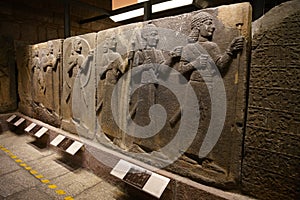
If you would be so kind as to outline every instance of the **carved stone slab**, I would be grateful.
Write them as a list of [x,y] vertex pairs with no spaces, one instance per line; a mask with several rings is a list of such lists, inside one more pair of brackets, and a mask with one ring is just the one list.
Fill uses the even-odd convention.
[[[46,42],[28,46],[25,50],[26,55],[28,55],[27,60],[21,70],[19,71],[24,75],[19,78],[20,88],[19,94],[21,97],[20,109],[26,114],[39,119],[52,125],[59,127],[61,122],[59,118],[60,114],[60,104],[61,78],[60,78],[62,67],[62,40],[53,40]],[[22,57],[18,58],[22,60]]]
[[[251,9],[249,2],[201,10],[177,16],[123,26],[99,32],[67,38],[63,42],[63,50],[59,52],[60,40],[30,46],[28,63],[23,71],[26,77],[20,77],[20,84],[21,110],[48,122],[60,125],[65,130],[101,143],[125,154],[157,167],[161,167],[197,181],[223,188],[231,188],[238,187],[241,170],[241,157],[246,105],[247,73],[249,64]],[[55,65],[61,52],[64,67]],[[52,143],[56,145],[64,139],[59,135]],[[62,71],[59,76],[54,72],[55,66]],[[56,119],[62,120],[56,123]]]
[[[237,186],[240,175],[243,130],[245,126],[244,121],[246,105],[247,71],[250,49],[250,39],[251,8],[249,3],[243,3],[202,10],[177,16],[154,20],[150,22],[133,24],[99,32],[97,36],[97,44],[95,53],[97,89],[96,102],[96,111],[98,123],[97,136],[99,142],[108,144],[112,143],[124,153],[159,166],[164,162],[174,162],[167,169],[198,181],[224,188],[231,188]],[[198,110],[200,113],[188,114],[188,110]],[[196,106],[191,100],[196,98]],[[157,103],[161,106],[153,109]],[[185,79],[180,79],[179,72]],[[173,81],[169,86],[167,81]],[[160,111],[162,106],[164,111]]]
[[59,119],[60,113],[61,82],[62,83],[61,77],[62,65],[62,40],[53,40],[46,42],[37,44],[30,46],[31,50],[31,54],[28,65],[28,69],[30,74],[31,79],[31,84],[30,91],[32,100],[31,104],[34,112],[34,117],[42,120],[52,125],[59,127],[61,123]]
[[[259,199],[296,199],[300,196],[299,185],[300,179],[299,162],[300,148],[299,150],[300,138],[300,65],[299,55],[300,49],[300,1],[294,0],[282,4],[272,9],[259,19],[253,23],[253,37],[250,76],[247,127],[245,135],[242,183],[244,192]],[[263,192],[260,188],[264,188]]]
[[95,72],[93,51],[95,47],[96,33],[89,33],[91,34],[82,35],[65,39],[64,42],[63,58],[64,62],[62,74],[62,94],[61,98],[62,114],[63,119],[62,124],[62,128],[68,131],[90,138],[94,137],[95,125]]

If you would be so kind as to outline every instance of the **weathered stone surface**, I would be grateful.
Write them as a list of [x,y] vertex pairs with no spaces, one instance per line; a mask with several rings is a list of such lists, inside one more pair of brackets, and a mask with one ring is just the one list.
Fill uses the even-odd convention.
[[60,104],[61,88],[62,80],[61,82],[62,58],[61,54],[62,52],[62,40],[52,40],[50,41],[33,45],[28,45],[20,43],[16,43],[17,54],[16,54],[18,70],[19,74],[18,79],[18,91],[20,99],[19,106],[20,111],[29,116],[37,118],[56,127],[60,127],[61,121],[59,116],[61,111]]
[[91,138],[94,136],[95,128],[95,71],[93,51],[95,47],[96,37],[96,33],[89,33],[91,34],[82,35],[65,39],[63,45],[63,60],[62,83],[61,108],[62,114],[62,128],[68,131],[81,134],[82,136]]
[[[131,41],[127,39],[130,38],[133,30],[142,26],[142,23],[138,24],[135,24],[122,27],[123,28],[112,29],[105,31],[101,31],[97,33],[97,44],[95,52],[96,70],[96,86],[97,90],[96,95],[96,110],[98,129],[97,137],[99,141],[107,136],[113,141],[123,148],[126,148],[125,133],[119,128],[112,114],[112,108],[119,111],[120,115],[124,115],[124,109],[128,98],[128,79],[123,81],[121,87],[118,91],[119,95],[121,95],[122,100],[112,106],[111,101],[114,88],[121,77],[127,70],[129,66],[128,59],[128,53],[131,46]],[[127,123],[125,122],[119,121],[119,123]]]
[[14,44],[12,38],[6,37],[1,36],[0,39],[1,48],[0,49],[0,113],[11,111],[16,109],[17,107],[16,85],[16,73],[14,57]]
[[[20,72],[24,72],[24,76],[20,77],[20,107],[23,112],[86,138],[93,139],[96,133],[95,142],[99,142],[118,151],[158,167],[165,167],[169,170],[197,181],[223,188],[231,188],[239,186],[245,108],[246,110],[246,85],[250,37],[251,8],[249,3],[244,3],[203,10],[177,16],[123,26],[108,30],[64,39],[62,52],[58,44],[61,40],[51,41],[54,46],[53,55],[46,46],[50,42],[31,46],[24,58],[26,65],[20,67]],[[62,57],[63,67],[56,63]],[[48,68],[52,74],[47,78]],[[54,60],[49,64],[45,61]],[[55,65],[58,72],[54,72]]]
[[298,58],[300,50],[300,33],[299,28],[300,14],[299,10],[300,6],[300,1],[289,1],[271,10],[264,16],[253,23],[253,29],[252,60],[250,74],[249,104],[247,126],[245,137],[244,159],[242,167],[242,188],[245,193],[252,195],[260,199],[296,199],[300,196],[299,185],[300,180],[299,167],[299,157],[300,153],[299,148],[300,141],[299,132],[300,118],[299,99],[300,95],[299,86],[300,63]]
[[33,108],[34,113],[34,117],[42,120],[55,126],[59,127],[61,122],[59,117],[60,115],[60,102],[61,82],[62,58],[61,54],[62,52],[62,40],[54,40],[34,45],[30,46],[31,50],[31,55],[28,66],[30,74],[31,85],[30,89],[32,100],[31,104]]
[[17,44],[16,42],[16,49],[17,49],[16,53],[16,57],[18,70],[18,74],[20,74],[20,76],[18,76],[18,94],[20,99],[18,107],[20,111],[29,116],[33,116],[32,98],[31,93],[31,85],[32,83],[30,70],[28,66],[30,62],[31,52],[31,47],[23,43],[18,42]]
[[[239,183],[242,142],[242,132],[244,128],[244,117],[246,105],[246,83],[250,38],[251,9],[249,4],[245,3],[204,10],[178,16],[155,20],[148,22],[133,24],[99,32],[97,36],[97,43],[95,52],[97,92],[96,99],[96,112],[98,124],[97,139],[101,143],[120,147],[119,151],[157,166],[162,166],[160,161],[170,161],[185,151],[184,155],[167,169],[198,181],[224,188],[236,187]],[[191,85],[195,92],[197,105],[190,105],[192,96],[187,89],[180,89],[179,95],[168,86],[161,84],[174,79],[173,85],[178,90],[177,84],[181,86]],[[196,115],[184,116],[188,109],[200,110],[201,117],[199,121]],[[218,80],[223,80],[226,96],[224,105],[222,101],[222,90],[217,86]],[[212,62],[221,71],[221,75],[216,75],[208,69],[211,64],[206,64]],[[214,143],[212,136],[217,144],[206,152],[200,147],[205,143]],[[217,123],[222,120],[223,112],[225,123],[219,131],[211,122]],[[156,103],[165,109],[165,119],[163,112],[151,111]],[[178,72],[184,74],[186,83],[180,83]],[[184,135],[176,136],[181,127],[186,131]],[[197,121],[194,139],[192,124]],[[211,133],[221,131],[219,137]],[[197,72],[194,67],[202,68],[201,72]],[[208,35],[201,29],[206,26]],[[188,144],[185,150],[182,144]],[[244,36],[244,41],[240,36]]]

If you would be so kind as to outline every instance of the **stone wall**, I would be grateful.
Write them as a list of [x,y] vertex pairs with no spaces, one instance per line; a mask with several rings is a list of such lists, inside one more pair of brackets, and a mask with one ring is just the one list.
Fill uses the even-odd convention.
[[63,40],[53,40],[17,49],[18,71],[23,74],[19,78],[20,111],[28,115],[88,139],[95,143],[103,145],[157,167],[166,169],[199,182],[227,189],[237,189],[240,185],[241,155],[246,106],[247,70],[250,50],[251,8],[249,2],[218,7],[141,23],[137,23],[88,34],[74,36]]
[[1,46],[0,51],[0,113],[2,113],[15,110],[17,107],[17,102],[16,81],[16,69],[15,65],[14,48],[14,43],[12,38],[8,37],[0,36],[0,42]]
[[[9,36],[18,41],[25,41],[32,44],[49,40],[54,39],[64,38],[64,3],[61,1],[55,0],[47,2],[41,2],[37,0],[24,1],[16,0],[4,1],[0,3],[0,33],[5,36]],[[107,29],[117,25],[108,19],[84,24],[79,24],[80,20],[99,15],[99,10],[97,11],[96,7],[92,8],[93,1],[88,2],[90,7],[83,3],[78,5],[75,0],[70,6],[71,11],[70,20],[70,24],[71,36]],[[103,1],[100,7],[105,7],[108,1]],[[110,9],[108,4],[105,9]]]
[[300,140],[300,66],[299,58],[300,48],[300,1],[292,1],[281,5],[273,9],[262,18],[253,23],[252,63],[250,73],[249,105],[248,110],[247,130],[245,137],[244,158],[242,168],[242,188],[246,193],[262,199],[295,199],[299,198],[300,176],[299,172],[300,154],[299,144]]

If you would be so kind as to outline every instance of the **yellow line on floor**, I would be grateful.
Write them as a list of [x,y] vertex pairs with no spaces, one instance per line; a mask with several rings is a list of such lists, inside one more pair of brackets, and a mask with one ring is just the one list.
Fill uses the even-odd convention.
[[43,178],[44,176],[40,174],[35,176],[35,177],[39,179]]
[[[31,167],[27,165],[24,161],[20,159],[9,150],[0,144],[0,150],[2,150],[4,152],[17,163],[31,174],[36,178],[40,180],[43,183],[48,185],[48,188],[52,189],[56,189],[57,187],[57,185],[51,183],[51,181],[45,178],[42,174],[38,173],[39,172],[35,170]],[[54,192],[58,195],[66,195],[66,193],[64,190],[58,189]],[[63,199],[66,200],[73,200],[75,199],[71,196],[67,196]]]
[[50,183],[50,180],[46,179],[42,179],[41,182],[45,184]]
[[58,187],[54,184],[50,185],[47,186],[49,187],[47,188],[54,189]]
[[70,196],[68,196],[63,199],[65,200],[74,200],[74,198]]
[[63,195],[67,193],[63,190],[56,190],[56,193],[58,193],[56,194]]

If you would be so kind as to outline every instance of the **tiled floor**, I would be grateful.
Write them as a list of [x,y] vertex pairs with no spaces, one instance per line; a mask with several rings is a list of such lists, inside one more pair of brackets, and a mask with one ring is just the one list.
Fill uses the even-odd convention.
[[101,199],[105,200],[116,199],[120,200],[128,198],[124,192],[119,188],[115,186],[86,170],[81,168],[71,168],[60,162],[60,156],[53,151],[48,149],[39,149],[30,143],[35,139],[27,135],[18,135],[10,131],[0,132],[0,200],[5,199],[13,200],[22,199],[38,200],[63,199],[67,200],[76,199],[83,199],[92,200]]

